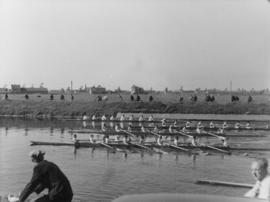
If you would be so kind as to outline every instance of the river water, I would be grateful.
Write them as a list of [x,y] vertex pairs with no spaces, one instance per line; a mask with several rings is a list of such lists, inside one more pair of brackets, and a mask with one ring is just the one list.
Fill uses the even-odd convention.
[[[97,149],[83,148],[75,150],[71,147],[67,146],[30,146],[30,140],[62,142],[71,141],[70,129],[82,129],[82,122],[62,121],[50,121],[7,119],[0,119],[0,194],[17,193],[21,191],[25,185],[31,178],[33,166],[28,156],[29,152],[34,149],[43,149],[46,153],[45,158],[56,163],[68,177],[72,185],[74,193],[74,201],[110,201],[115,198],[124,194],[151,193],[167,192],[174,193],[199,193],[214,194],[230,196],[241,196],[248,190],[241,188],[236,188],[216,186],[198,185],[194,183],[197,179],[211,179],[234,182],[245,183],[254,183],[250,171],[250,164],[253,156],[261,156],[269,158],[269,152],[252,153],[247,156],[240,152],[234,153],[230,156],[217,153],[213,153],[209,155],[200,154],[195,156],[186,154],[181,152],[173,152],[166,154],[151,154],[144,152],[128,153],[127,157],[122,153],[112,153],[105,149]],[[270,147],[270,136],[257,138],[231,138],[228,142],[237,144],[242,143],[250,145]],[[258,131],[255,133],[270,135],[267,131]],[[80,134],[78,138],[88,138],[88,135]]]

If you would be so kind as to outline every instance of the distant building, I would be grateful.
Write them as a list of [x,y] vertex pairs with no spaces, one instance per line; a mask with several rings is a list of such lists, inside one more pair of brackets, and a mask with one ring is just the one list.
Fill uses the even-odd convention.
[[105,94],[106,92],[106,88],[103,87],[99,85],[97,87],[93,86],[94,87],[90,87],[89,92],[91,94]]
[[37,87],[39,88],[33,87],[28,87],[30,88],[24,87],[19,86],[21,85],[16,84],[12,84],[11,87],[11,92],[14,93],[25,93],[34,94],[32,93],[46,94],[48,93],[48,89],[43,87]]
[[135,86],[137,85],[132,85],[131,90],[131,94],[142,94],[146,93],[144,89],[141,87]]

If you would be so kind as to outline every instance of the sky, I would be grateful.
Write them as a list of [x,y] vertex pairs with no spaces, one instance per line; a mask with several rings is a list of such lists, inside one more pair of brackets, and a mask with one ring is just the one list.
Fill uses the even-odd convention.
[[231,80],[233,89],[261,89],[270,88],[270,2],[266,0],[0,0],[0,87],[18,84],[28,87],[33,86],[37,87],[42,83],[50,89],[68,88],[73,81],[73,88],[78,88],[85,85],[89,86],[100,85],[112,90],[117,88],[128,89],[134,84],[148,89],[152,88],[159,90],[167,88],[174,90],[181,89],[210,88],[229,89]]

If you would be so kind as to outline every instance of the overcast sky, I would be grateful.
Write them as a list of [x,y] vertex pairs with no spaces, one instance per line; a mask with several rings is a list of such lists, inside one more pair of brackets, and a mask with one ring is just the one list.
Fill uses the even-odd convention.
[[113,90],[119,86],[123,89],[129,89],[133,83],[148,89],[162,89],[166,88],[178,90],[182,85],[184,89],[207,88],[216,88],[223,89],[228,88],[231,80],[234,88],[257,89],[270,88],[270,3],[266,0],[0,0],[0,87],[14,83],[29,86],[39,86],[41,82],[50,89],[66,88],[73,80],[73,87],[78,88],[84,85],[90,86],[99,84]]

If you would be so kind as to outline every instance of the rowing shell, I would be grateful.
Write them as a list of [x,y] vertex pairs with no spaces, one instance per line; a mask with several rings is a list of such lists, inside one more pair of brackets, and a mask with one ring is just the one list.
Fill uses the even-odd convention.
[[[35,141],[31,141],[31,146],[39,145],[56,146],[67,146],[86,147],[86,148],[93,147],[105,147],[100,143],[80,142],[75,143],[69,142],[47,142]],[[243,150],[248,151],[270,151],[270,148],[259,148],[239,147],[228,147],[216,146],[214,147],[223,150],[231,151],[232,150],[239,151]],[[106,144],[112,147],[126,148],[135,147],[139,148],[141,147],[137,144],[111,143]],[[211,150],[208,145],[204,146],[205,145],[199,146],[194,146],[186,144],[180,145],[182,144],[180,144],[176,146],[182,148],[191,150],[192,149],[196,149],[198,148],[207,150]],[[143,145],[140,146],[142,146],[152,148],[154,147],[159,148],[168,149],[172,149],[172,145],[160,145],[153,143],[147,143]],[[182,149],[178,149],[179,152]],[[176,149],[177,148],[173,149],[176,150]]]
[[[70,130],[69,133],[76,133],[95,134],[114,135],[125,135],[126,133],[122,131],[118,132],[116,132],[112,130],[105,131],[89,129],[84,129],[80,130]],[[214,133],[218,136],[223,137],[264,137],[267,135],[259,134],[222,134]],[[200,133],[194,132],[186,132],[188,135],[200,137],[211,136],[210,134],[204,132]],[[167,132],[159,132],[158,135],[167,136],[177,136],[180,134],[176,132],[171,133]],[[151,135],[151,133],[149,132],[144,132],[132,131],[133,134],[137,136],[147,135]]]

